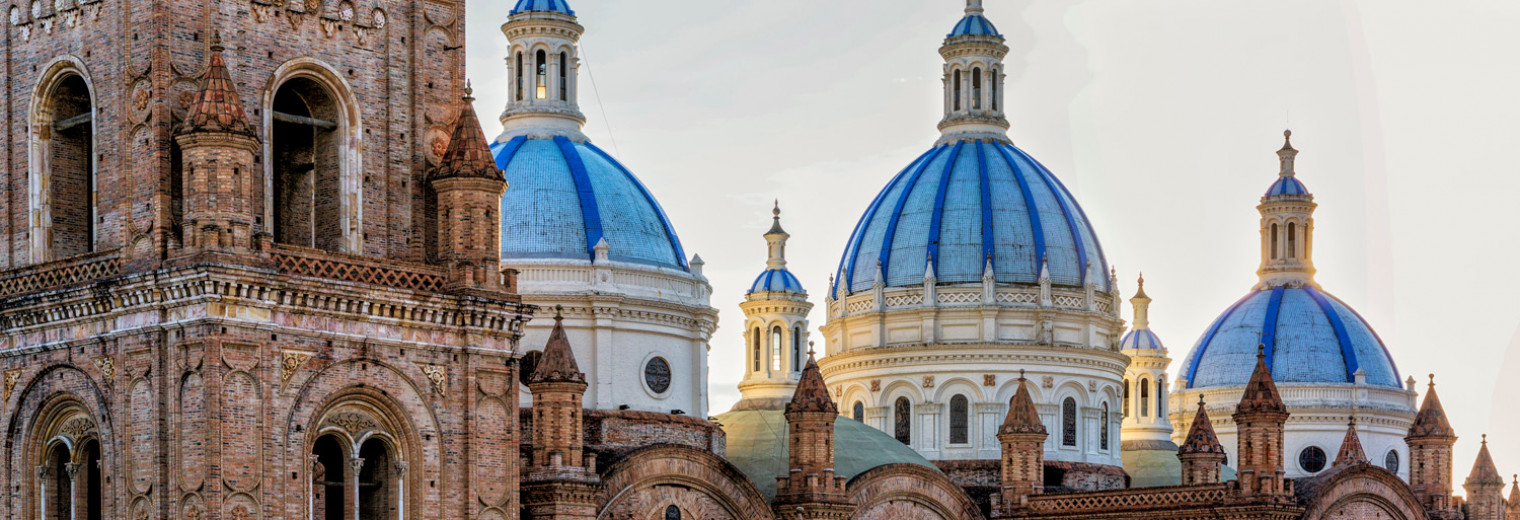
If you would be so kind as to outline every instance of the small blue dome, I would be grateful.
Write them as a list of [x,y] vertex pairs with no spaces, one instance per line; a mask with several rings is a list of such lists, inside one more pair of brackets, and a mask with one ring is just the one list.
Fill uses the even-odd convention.
[[1254,368],[1259,345],[1263,345],[1274,380],[1278,383],[1351,383],[1357,370],[1365,371],[1368,384],[1402,388],[1398,369],[1377,334],[1355,311],[1334,296],[1309,286],[1294,288],[1279,286],[1250,293],[1230,307],[1212,323],[1187,357],[1182,372],[1191,388],[1241,386],[1247,383]]
[[567,0],[519,0],[508,15],[514,15],[522,12],[537,11],[548,11],[557,12],[570,15],[576,14],[568,5]]
[[842,257],[835,291],[853,292],[871,289],[880,264],[886,287],[922,286],[929,259],[933,260],[938,283],[979,283],[989,260],[998,283],[1037,284],[1040,276],[1041,257],[1046,259],[1053,285],[1083,287],[1091,271],[1097,290],[1108,292],[1108,266],[1095,232],[1076,200],[1053,174],[1023,151],[1008,143],[978,140],[937,145],[917,159],[887,184],[859,220]]
[[756,278],[747,294],[762,292],[790,292],[802,294],[807,294],[799,280],[785,268],[774,268],[765,270]]
[[657,201],[636,177],[608,154],[591,144],[574,142],[567,138],[531,139],[519,136],[509,141],[492,144],[493,155],[509,183],[501,202],[502,256],[504,260],[553,258],[593,260],[598,241],[607,239],[610,260],[639,263],[689,271],[685,255],[675,231]]
[[1289,176],[1280,177],[1272,184],[1264,195],[1266,197],[1285,195],[1306,196],[1310,194],[1305,185],[1294,177]]
[[1125,334],[1121,340],[1120,345],[1120,350],[1166,350],[1160,339],[1151,331],[1147,329],[1145,330],[1132,330]]
[[995,27],[987,18],[980,14],[968,14],[960,20],[954,28],[946,37],[953,38],[963,36],[985,36],[1002,37]]

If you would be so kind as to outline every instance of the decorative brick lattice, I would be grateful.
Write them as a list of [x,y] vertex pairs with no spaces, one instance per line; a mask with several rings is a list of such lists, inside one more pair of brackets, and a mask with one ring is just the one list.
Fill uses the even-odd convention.
[[1226,498],[1226,485],[1192,486],[1170,488],[1154,488],[1111,492],[1056,494],[1030,497],[1029,506],[1032,511],[1042,513],[1071,513],[1146,509],[1220,503]]
[[874,300],[869,298],[847,303],[847,312],[852,313],[856,313],[870,310],[874,304]]
[[887,297],[886,302],[888,307],[897,307],[922,304],[923,300],[923,296],[920,294],[911,294],[907,295],[900,295]]
[[443,274],[421,266],[407,266],[391,260],[383,264],[359,258],[342,256],[327,252],[307,252],[283,246],[272,253],[280,273],[369,284],[401,289],[424,291],[439,291],[445,286],[446,278]]
[[1038,294],[1032,293],[1015,292],[1013,293],[999,293],[996,298],[999,303],[1035,304],[1038,300]]
[[1097,299],[1095,303],[1098,311],[1105,313],[1111,312],[1112,307],[1110,302],[1106,300],[1102,299]]
[[958,292],[956,293],[943,293],[939,294],[938,299],[939,303],[962,304],[981,302],[981,293]]
[[15,270],[0,280],[0,295],[7,296],[34,292],[112,277],[120,274],[121,260],[116,250],[96,254],[79,256]]
[[1052,300],[1055,306],[1059,307],[1078,308],[1084,307],[1083,298],[1078,296],[1055,295]]

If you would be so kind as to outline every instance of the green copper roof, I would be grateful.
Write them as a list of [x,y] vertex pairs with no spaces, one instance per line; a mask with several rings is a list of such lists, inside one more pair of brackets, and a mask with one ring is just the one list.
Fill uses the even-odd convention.
[[[1135,488],[1174,486],[1181,485],[1181,467],[1176,448],[1171,449],[1146,449],[1122,450],[1123,468],[1131,477],[1130,487]],[[1225,465],[1221,470],[1221,480],[1228,481],[1237,479],[1235,469]]]
[[[786,420],[781,410],[744,410],[728,412],[715,417],[727,436],[726,458],[742,471],[768,499],[773,499],[776,492],[776,479],[786,474],[788,469],[788,450],[786,434]],[[841,417],[835,423],[835,455],[836,475],[849,478],[886,464],[909,463],[937,469],[934,465],[908,447],[882,432],[853,419]]]

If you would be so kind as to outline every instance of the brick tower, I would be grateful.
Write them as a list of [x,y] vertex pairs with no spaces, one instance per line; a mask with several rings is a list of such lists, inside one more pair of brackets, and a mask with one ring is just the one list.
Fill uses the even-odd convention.
[[1332,467],[1347,466],[1357,464],[1367,463],[1367,458],[1359,438],[1354,417],[1348,424],[1347,431]]
[[1520,519],[1520,475],[1513,475],[1514,480],[1510,490],[1506,508],[1506,518],[1511,519]]
[[1284,425],[1289,415],[1273,380],[1270,369],[1267,365],[1263,347],[1259,347],[1257,364],[1232,417],[1238,427],[1238,480],[1243,491],[1248,494],[1278,495],[1292,492],[1284,478],[1283,453],[1283,441]]
[[183,217],[183,246],[186,252],[205,251],[245,252],[252,248],[251,235],[254,219],[253,201],[254,158],[260,144],[249,123],[225,63],[220,35],[213,35],[206,73],[185,121],[178,131],[175,140],[182,152],[184,180],[182,205]]
[[436,233],[436,259],[449,270],[451,285],[468,288],[502,289],[503,280],[499,272],[500,258],[500,226],[497,214],[502,194],[506,184],[486,142],[473,106],[472,92],[467,86],[448,146],[439,165],[430,172],[429,180],[435,209]]
[[1465,520],[1505,520],[1506,506],[1503,494],[1503,480],[1497,469],[1488,449],[1485,433],[1473,467],[1463,486],[1467,493],[1465,503]]
[[1450,518],[1457,513],[1452,501],[1453,473],[1452,450],[1457,438],[1447,418],[1435,388],[1434,377],[1432,373],[1426,395],[1406,438],[1410,454],[1410,484],[1412,491],[1433,517]]
[[1029,495],[1042,493],[1044,485],[1044,451],[1043,444],[1048,435],[1027,387],[1028,383],[1021,372],[1017,389],[1004,420],[998,431],[997,437],[1001,445],[1001,464],[1000,470],[1001,492],[994,498],[993,517],[1007,517],[1024,506]]
[[583,418],[582,397],[587,387],[585,375],[580,371],[563,327],[562,310],[557,308],[554,328],[534,371],[528,376],[527,383],[533,400],[532,449],[523,484],[523,506],[529,520],[558,520],[593,519],[597,517],[596,489],[599,482],[595,466],[595,456],[583,452]]
[[1181,485],[1215,484],[1221,482],[1221,469],[1227,458],[1224,448],[1218,440],[1206,410],[1203,395],[1200,394],[1198,410],[1184,443],[1177,450],[1181,465]]
[[787,421],[788,475],[777,478],[777,493],[773,505],[778,518],[796,518],[800,520],[841,520],[849,517],[854,508],[846,493],[846,478],[834,474],[834,427],[839,412],[828,392],[811,349],[792,398],[785,408],[785,416]]

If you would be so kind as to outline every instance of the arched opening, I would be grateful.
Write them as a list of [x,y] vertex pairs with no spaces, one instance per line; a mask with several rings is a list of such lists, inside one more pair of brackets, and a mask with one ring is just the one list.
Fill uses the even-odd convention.
[[514,69],[515,75],[515,99],[522,102],[524,95],[524,66],[523,55],[520,51],[515,54],[515,65]]
[[559,99],[565,102],[568,98],[568,90],[567,71],[569,67],[568,54],[564,52],[559,53],[558,74],[558,83]]
[[761,362],[762,358],[761,345],[761,333],[759,328],[754,328],[752,331],[752,372],[757,372],[761,371]]
[[73,483],[70,475],[71,457],[69,448],[64,442],[56,442],[49,450],[47,456],[47,470],[42,479],[44,502],[42,517],[49,520],[71,520],[73,516],[72,503]]
[[1126,418],[1130,416],[1131,382],[1127,379],[1123,380],[1122,397],[1122,416]]
[[1073,447],[1077,446],[1077,408],[1075,400],[1069,396],[1063,401],[1062,408],[1062,442],[1064,446]]
[[1165,417],[1166,413],[1165,380],[1165,376],[1158,376],[1156,383],[1156,405],[1157,417]]
[[953,109],[957,111],[961,110],[962,85],[961,70],[957,70],[953,72]]
[[803,369],[802,352],[803,343],[802,332],[800,326],[794,326],[792,333],[792,371],[799,372]]
[[1279,231],[1277,223],[1273,223],[1270,227],[1270,245],[1269,254],[1271,259],[1277,260],[1278,256],[1279,236],[1278,238]]
[[1287,229],[1287,258],[1296,258],[1296,229],[1297,227],[1295,222],[1289,222]]
[[312,491],[313,495],[312,502],[314,510],[311,515],[312,519],[335,520],[350,520],[345,513],[346,496],[344,492],[345,484],[344,476],[347,465],[347,458],[344,453],[343,444],[336,436],[326,435],[317,439],[313,446],[312,455],[315,459],[312,470],[313,487]]
[[990,70],[989,86],[991,91],[990,104],[993,111],[999,111],[999,100],[998,100],[1000,79],[998,69],[994,68]]
[[1138,382],[1139,390],[1139,396],[1140,406],[1139,413],[1140,417],[1149,417],[1150,403],[1149,381],[1143,378]]
[[1110,423],[1109,416],[1109,404],[1105,401],[1102,405],[1100,423],[1100,449],[1106,450],[1110,449],[1109,446]]
[[670,505],[665,509],[664,520],[681,520],[682,518],[681,510],[676,505]]
[[548,76],[547,69],[547,56],[545,51],[539,50],[536,54],[536,99],[547,99],[547,80]]
[[46,252],[43,259],[56,259],[94,252],[97,227],[95,162],[93,145],[94,135],[92,97],[85,79],[77,74],[67,74],[45,95],[46,103],[38,123],[46,127],[37,129],[38,145],[45,161],[37,173],[47,185],[39,187],[46,191],[42,203],[46,208],[42,215],[47,219],[40,231]]
[[394,460],[389,446],[383,440],[372,438],[362,444],[359,451],[362,466],[358,474],[357,489],[359,520],[383,520],[399,518],[398,493],[393,470]]
[[894,437],[900,442],[906,445],[911,445],[911,405],[909,401],[906,397],[899,397],[895,400],[894,407]]
[[103,503],[100,443],[95,439],[90,439],[80,446],[77,460],[81,465],[79,470],[83,475],[78,476],[76,482],[83,484],[84,489],[76,491],[75,496],[84,499],[84,504],[81,510],[76,511],[76,518],[83,520],[101,520],[103,516]]
[[784,350],[782,329],[778,326],[772,328],[770,339],[771,363],[771,367],[772,373],[782,371],[782,354]]
[[344,249],[342,172],[343,168],[343,137],[339,124],[344,118],[335,94],[312,78],[296,77],[281,85],[274,96],[270,138],[273,155],[272,200],[272,232],[277,243],[335,251]]
[[862,401],[856,401],[852,408],[852,416],[855,421],[863,422],[864,414],[864,406]]
[[972,88],[971,100],[973,109],[978,110],[982,109],[982,85],[983,81],[982,74],[982,70],[978,67],[973,69],[971,78]]
[[969,443],[969,430],[968,425],[969,421],[968,400],[964,395],[956,395],[951,398],[950,405],[950,443],[955,444],[965,444]]

